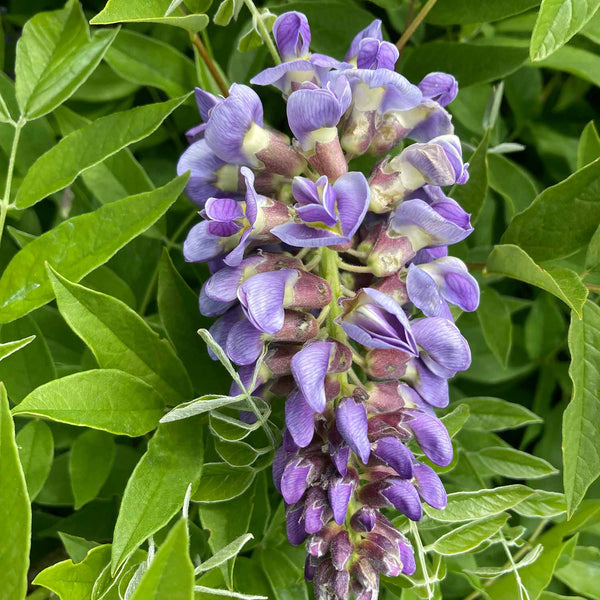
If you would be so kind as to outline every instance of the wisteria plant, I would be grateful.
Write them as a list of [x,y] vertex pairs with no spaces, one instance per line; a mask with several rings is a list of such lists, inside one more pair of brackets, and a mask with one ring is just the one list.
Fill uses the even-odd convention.
[[256,5],[252,0],[165,0],[33,1],[11,3],[1,18],[0,153],[3,187],[0,220],[0,600],[262,600],[548,600],[600,598],[600,362],[600,137],[596,129],[600,0],[550,0],[306,0]]

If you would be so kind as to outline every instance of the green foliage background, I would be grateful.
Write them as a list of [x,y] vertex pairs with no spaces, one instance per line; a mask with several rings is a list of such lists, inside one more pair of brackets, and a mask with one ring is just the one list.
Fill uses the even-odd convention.
[[[283,505],[269,478],[273,447],[282,424],[282,403],[256,405],[263,417],[255,428],[238,421],[229,405],[245,399],[227,397],[232,367],[211,362],[197,330],[211,324],[197,313],[197,293],[208,272],[181,259],[181,243],[197,213],[182,193],[187,176],[175,178],[175,164],[184,147],[183,133],[199,120],[190,91],[196,85],[219,94],[219,81],[245,83],[271,61],[266,36],[276,14],[289,10],[304,11],[312,25],[313,50],[342,58],[352,37],[375,18],[382,18],[388,39],[395,41],[427,11],[403,50],[398,69],[415,82],[430,71],[448,71],[458,78],[461,93],[449,108],[471,164],[471,181],[450,193],[473,215],[476,231],[453,251],[468,264],[483,288],[478,312],[456,316],[473,352],[473,366],[451,382],[452,401],[444,419],[455,441],[456,461],[440,471],[451,497],[446,511],[429,510],[419,527],[423,560],[415,577],[384,580],[381,598],[508,599],[600,598],[600,436],[600,138],[595,124],[600,104],[600,0],[307,0],[253,4],[250,0],[114,0],[98,1],[11,0],[0,12],[0,190],[0,324],[0,599],[210,600],[223,597],[304,600],[313,594],[302,580],[303,551],[284,540]],[[283,121],[283,103],[273,90],[261,90],[267,119],[275,127]],[[197,49],[212,57],[213,75]]]

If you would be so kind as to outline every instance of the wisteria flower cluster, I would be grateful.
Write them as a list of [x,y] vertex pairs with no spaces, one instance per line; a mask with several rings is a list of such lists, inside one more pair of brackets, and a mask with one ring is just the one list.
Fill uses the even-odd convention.
[[[343,61],[310,52],[311,31],[305,15],[291,11],[277,18],[273,31],[283,63],[258,74],[250,83],[277,86],[287,101],[287,120],[294,140],[266,125],[259,96],[249,86],[233,84],[225,99],[197,89],[196,98],[203,123],[188,133],[190,145],[179,161],[178,172],[192,171],[186,192],[200,207],[203,220],[192,228],[184,244],[185,259],[194,262],[207,262],[212,274],[200,292],[200,311],[218,318],[210,331],[239,369],[243,384],[255,383],[252,393],[267,399],[285,397],[285,432],[273,465],[273,479],[287,506],[287,533],[291,544],[307,543],[306,579],[314,581],[316,598],[372,600],[378,597],[379,575],[413,574],[416,568],[412,544],[386,517],[391,506],[414,522],[423,516],[422,501],[440,510],[446,506],[446,492],[432,465],[448,466],[454,457],[450,436],[433,410],[448,404],[448,379],[470,366],[470,348],[454,323],[450,304],[471,312],[479,305],[479,286],[461,261],[448,255],[447,248],[471,234],[470,216],[441,189],[468,181],[468,171],[446,107],[456,96],[458,84],[450,74],[430,73],[416,86],[393,70],[399,54],[395,46],[383,40],[379,20],[356,35]],[[367,176],[352,167],[354,158],[364,155],[379,157]],[[269,348],[257,367],[265,344]]]

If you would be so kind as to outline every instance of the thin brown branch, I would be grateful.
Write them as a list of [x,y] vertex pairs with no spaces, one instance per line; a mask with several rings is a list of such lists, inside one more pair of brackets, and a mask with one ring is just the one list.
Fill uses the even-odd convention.
[[207,67],[218,86],[223,95],[224,96],[228,96],[228,88],[219,71],[198,34],[192,34],[190,37],[200,56]]
[[414,19],[408,24],[406,29],[396,44],[397,48],[401,52],[415,31],[438,0],[428,0],[426,3]]

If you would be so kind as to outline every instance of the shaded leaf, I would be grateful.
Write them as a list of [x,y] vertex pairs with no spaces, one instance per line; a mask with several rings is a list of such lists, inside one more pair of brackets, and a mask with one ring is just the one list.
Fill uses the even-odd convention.
[[541,423],[542,419],[526,408],[518,404],[497,398],[487,397],[477,397],[459,401],[461,405],[466,405],[469,410],[469,419],[467,423],[467,429],[473,429],[485,431],[500,431],[520,427],[532,423]]
[[512,344],[512,324],[510,312],[506,303],[498,292],[489,286],[482,288],[481,293],[480,303],[476,313],[478,317],[486,343],[499,362],[505,367],[507,366]]
[[35,339],[35,335],[32,335],[25,338],[18,340],[2,343],[0,343],[0,361],[17,351],[26,346]]
[[600,137],[593,121],[590,121],[584,129],[580,137],[579,141],[577,157],[577,167],[580,169],[600,157]]
[[506,18],[523,12],[538,5],[541,0],[496,0],[488,1],[484,0],[474,3],[467,0],[438,0],[426,18],[426,22],[437,25],[446,25],[490,22]]
[[21,464],[26,482],[29,499],[32,503],[43,486],[51,470],[54,454],[54,443],[52,432],[46,423],[35,420],[28,423],[17,433],[16,440]]
[[244,493],[251,484],[254,478],[254,473],[251,469],[243,468],[235,468],[223,463],[207,463],[204,469],[202,478],[199,485],[192,498],[196,502],[210,503],[223,502],[237,497]]
[[543,459],[515,449],[507,447],[486,447],[477,452],[477,458],[480,460],[493,472],[508,478],[519,479],[529,479],[543,477],[557,473],[557,470],[549,463]]
[[196,576],[200,573],[208,571],[226,562],[231,558],[238,555],[239,553],[249,540],[253,539],[253,534],[245,534],[238,537],[232,542],[218,551],[208,559],[200,564],[195,570]]

